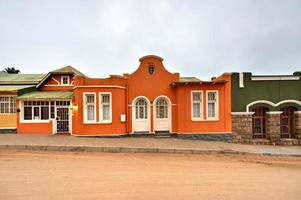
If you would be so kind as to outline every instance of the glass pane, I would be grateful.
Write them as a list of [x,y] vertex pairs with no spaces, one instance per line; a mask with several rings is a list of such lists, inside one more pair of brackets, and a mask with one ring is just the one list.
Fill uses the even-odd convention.
[[193,101],[197,101],[201,100],[201,96],[200,93],[193,93]]
[[212,100],[213,102],[216,98],[216,93],[214,92],[208,92],[208,101]]
[[193,103],[193,117],[196,118],[200,118],[200,103]]
[[215,103],[208,103],[208,117],[210,118],[214,118],[215,116]]
[[34,107],[34,119],[36,120],[40,119],[40,107]]
[[95,111],[94,105],[88,105],[87,108],[87,120],[90,121],[94,121],[95,119],[95,115],[94,111]]
[[49,119],[49,107],[41,107],[41,119],[44,120]]
[[24,119],[27,120],[32,120],[32,107],[24,107]]
[[103,105],[103,120],[110,120],[110,106],[108,105]]

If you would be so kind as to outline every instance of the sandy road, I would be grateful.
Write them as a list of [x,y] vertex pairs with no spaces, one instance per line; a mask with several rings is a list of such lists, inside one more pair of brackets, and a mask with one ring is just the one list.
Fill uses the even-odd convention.
[[0,150],[0,200],[12,199],[16,200],[21,199],[109,199],[237,199],[284,199],[288,200],[295,199],[301,199],[301,159],[293,158],[281,158],[240,156],[192,155],[152,154],[94,153],[54,152],[37,152]]

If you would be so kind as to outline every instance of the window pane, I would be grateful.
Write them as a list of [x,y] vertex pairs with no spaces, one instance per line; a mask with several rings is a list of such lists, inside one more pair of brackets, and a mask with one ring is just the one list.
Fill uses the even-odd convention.
[[95,115],[94,111],[95,109],[94,105],[88,105],[87,108],[87,120],[90,121],[94,121],[95,119]]
[[110,106],[108,105],[103,105],[103,120],[110,120]]
[[55,108],[56,107],[52,106],[49,108],[51,109],[50,111],[51,115],[50,113],[50,118],[54,119],[55,117]]
[[208,103],[208,117],[210,118],[214,118],[215,116],[215,103]]
[[201,100],[201,98],[200,93],[193,93],[193,101],[197,101]]
[[32,107],[24,107],[24,120],[32,120]]
[[193,103],[193,117],[196,118],[200,118],[200,103]]
[[34,107],[34,118],[35,120],[38,119],[36,120],[40,119],[40,107]]
[[215,101],[216,99],[216,93],[214,92],[208,92],[208,101]]
[[49,107],[41,107],[41,119],[44,120],[49,119]]

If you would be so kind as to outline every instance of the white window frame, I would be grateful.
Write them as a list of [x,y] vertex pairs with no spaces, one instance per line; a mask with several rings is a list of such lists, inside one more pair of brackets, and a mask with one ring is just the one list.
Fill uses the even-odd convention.
[[[54,119],[50,118],[50,101],[47,101],[48,103],[49,118],[47,119],[41,119],[41,107],[46,107],[46,105],[38,105],[24,106],[24,101],[20,101],[20,109],[21,107],[20,118],[21,119],[20,122],[23,123],[46,123],[51,122],[49,121]],[[24,119],[24,107],[31,107],[32,112],[31,115],[32,115],[31,120],[28,120]],[[39,119],[34,119],[34,107],[39,107]],[[32,102],[35,100],[25,100],[28,102]],[[46,102],[45,100],[44,102]]]
[[[201,90],[192,90],[191,93],[191,120],[194,121],[202,121],[203,119],[203,102],[204,104],[203,98],[204,100],[203,95],[203,91]],[[193,114],[193,105],[194,103],[193,98],[193,94],[195,93],[199,93],[201,98],[200,105],[200,117],[194,117]]]
[[[214,121],[219,120],[219,91],[217,90],[207,90],[206,93],[206,120],[210,120]],[[208,114],[208,93],[211,93],[212,92],[216,93],[215,111],[215,117],[209,117]]]
[[[99,92],[99,122],[102,123],[112,123],[112,92]],[[109,95],[110,97],[110,119],[108,120],[103,120],[103,116],[102,101],[102,95]]]
[[[8,99],[8,101],[4,103],[8,103],[8,112],[4,112],[2,114],[0,110],[0,115],[16,114],[16,109],[17,111],[16,104],[16,96],[8,95],[1,96],[3,95],[0,96],[1,97],[7,97]],[[13,112],[11,112],[11,103],[13,103],[13,106],[14,104]],[[14,102],[11,102],[11,98],[12,98]],[[1,104],[5,102],[0,102]]]
[[[84,92],[83,95],[83,109],[84,124],[95,123],[96,123],[97,118],[96,107],[97,103],[96,105],[97,99],[96,99],[97,97],[96,92]],[[88,120],[87,118],[88,114],[87,116],[86,101],[86,95],[94,95],[94,113],[95,119],[93,120]]]
[[[61,78],[61,85],[67,85],[65,86],[70,85],[70,77],[67,75],[62,75]],[[65,83],[63,82],[64,78],[67,78],[67,84],[63,84]]]

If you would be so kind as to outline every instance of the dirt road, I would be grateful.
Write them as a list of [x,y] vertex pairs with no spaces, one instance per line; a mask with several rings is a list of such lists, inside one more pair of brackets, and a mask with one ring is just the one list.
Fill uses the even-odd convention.
[[0,200],[12,199],[16,200],[21,199],[109,199],[207,199],[274,199],[284,199],[288,200],[295,199],[301,199],[301,159],[293,158],[280,158],[245,156],[189,155],[155,154],[89,153],[59,152],[37,152],[0,150]]

